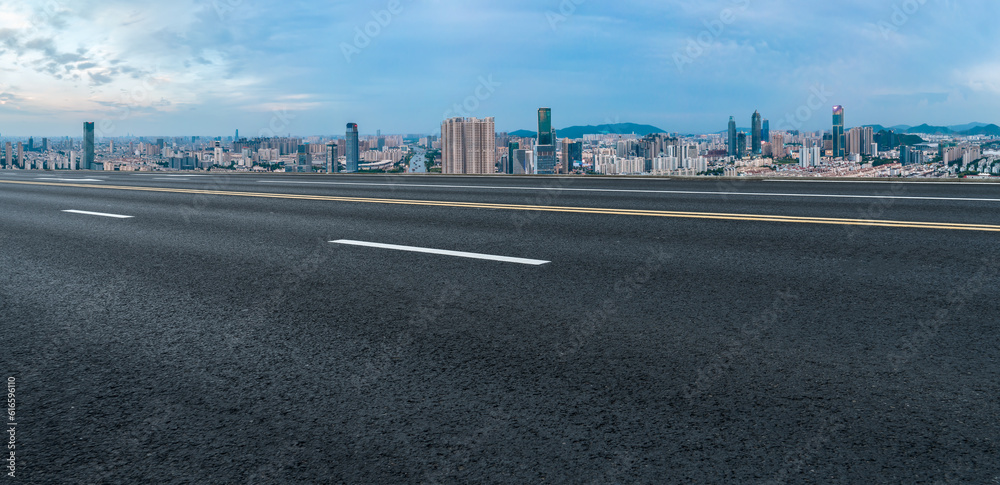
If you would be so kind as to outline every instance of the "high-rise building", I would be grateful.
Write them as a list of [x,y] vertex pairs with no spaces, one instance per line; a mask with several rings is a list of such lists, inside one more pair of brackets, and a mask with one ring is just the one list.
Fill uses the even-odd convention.
[[861,136],[862,132],[861,128],[856,127],[847,131],[846,138],[846,151],[847,155],[857,155],[861,154],[862,146]]
[[582,165],[583,159],[583,142],[579,141],[569,143],[569,154],[568,158],[569,166],[568,164],[569,172],[573,172],[575,165]]
[[83,149],[83,158],[81,162],[81,169],[92,170],[96,169],[95,149],[94,140],[94,122],[84,122]]
[[771,136],[769,126],[769,119],[763,119],[762,124],[762,139],[765,143],[771,140]]
[[25,169],[31,168],[27,165],[24,154],[24,148],[22,142],[17,142],[17,162],[20,166],[20,168]]
[[737,128],[736,123],[733,116],[731,116],[729,121],[728,130],[728,156],[736,158],[738,150],[737,141]]
[[503,171],[506,174],[515,174],[515,151],[520,150],[520,143],[512,141],[508,143],[508,156],[506,164]]
[[844,108],[838,105],[833,107],[833,121],[832,144],[833,158],[841,158],[845,157],[846,145],[846,140],[844,130]]
[[555,137],[555,132],[552,126],[551,108],[540,108],[538,111],[538,129],[537,142],[534,153],[535,173],[551,175],[557,173],[557,166],[558,162],[556,154]]
[[327,145],[326,159],[327,165],[327,173],[335,173],[339,172],[338,148],[337,144],[333,142],[329,142]]
[[872,145],[873,147],[873,128],[870,126],[861,127],[860,139],[861,147],[861,154],[867,156],[872,156],[873,154]]
[[360,153],[359,146],[359,134],[358,125],[354,123],[347,124],[346,141],[346,153],[347,163],[346,172],[353,173],[358,171]]
[[786,155],[784,137],[783,133],[778,132],[770,135],[770,141],[771,147],[772,157],[777,160],[784,159]]
[[554,145],[554,139],[552,125],[551,108],[540,108],[538,111],[538,131],[537,140],[539,145]]
[[737,136],[737,149],[736,158],[741,159],[744,157],[747,151],[747,138],[746,133],[740,132]]
[[222,146],[221,141],[217,140],[213,142],[213,150],[214,154],[213,159],[213,163],[218,166],[222,166],[226,165],[224,160],[225,156],[224,149]]
[[533,151],[526,149],[518,149],[513,151],[513,174],[523,175],[524,174],[530,174],[534,172],[534,168]]
[[901,145],[899,150],[900,154],[899,162],[903,165],[923,164],[923,155],[922,151],[913,147],[905,145]]
[[569,138],[566,138],[561,141],[559,160],[559,168],[558,172],[561,173],[566,174],[572,171],[572,162],[570,159],[570,146],[572,143]]
[[453,118],[443,121],[441,131],[442,174],[490,174],[496,172],[496,135],[494,117],[484,119],[470,118]]
[[297,166],[295,171],[302,173],[311,172],[311,165],[309,149],[309,144],[300,144],[297,148]]
[[752,152],[752,156],[759,156],[762,152],[762,118],[758,111],[755,111],[752,116],[752,127],[751,140],[752,144],[751,148]]
[[819,166],[821,158],[821,148],[816,146],[812,147],[807,147],[803,146],[800,151],[800,167],[806,168]]
[[13,163],[12,142],[6,142],[5,147],[5,168],[9,169],[13,169]]

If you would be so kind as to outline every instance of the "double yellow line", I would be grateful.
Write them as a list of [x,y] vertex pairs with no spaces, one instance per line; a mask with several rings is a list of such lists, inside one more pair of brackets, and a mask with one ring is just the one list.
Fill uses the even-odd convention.
[[612,215],[741,221],[794,223],[858,226],[1000,232],[1000,225],[971,224],[859,219],[805,217],[747,214],[691,212],[648,210],[571,207],[441,201],[308,195],[173,188],[38,182],[0,180],[0,184],[28,185],[153,192],[219,196],[225,196],[326,201],[463,208]]

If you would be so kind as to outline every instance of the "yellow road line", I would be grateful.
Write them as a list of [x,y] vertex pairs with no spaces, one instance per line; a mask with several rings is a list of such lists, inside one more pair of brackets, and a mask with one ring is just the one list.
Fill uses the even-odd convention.
[[881,220],[808,217],[750,214],[666,211],[654,210],[596,208],[463,202],[331,196],[191,189],[176,188],[36,182],[0,180],[0,184],[30,185],[81,188],[204,195],[307,200],[425,206],[570,213],[701,219],[742,221],[799,223],[880,227],[912,228],[1000,232],[1000,225]]

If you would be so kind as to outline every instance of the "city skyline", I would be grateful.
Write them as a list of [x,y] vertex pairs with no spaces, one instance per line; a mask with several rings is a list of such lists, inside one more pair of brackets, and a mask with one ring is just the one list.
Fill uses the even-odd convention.
[[[607,5],[571,0],[560,3],[514,2],[406,4],[401,2],[264,4],[255,2],[76,2],[72,4],[37,0],[8,5],[0,26],[0,60],[10,67],[0,85],[1,134],[17,136],[60,136],[78,132],[80,120],[95,120],[104,136],[219,134],[313,134],[338,133],[347,121],[393,133],[430,133],[450,116],[495,117],[500,132],[533,127],[534,106],[552,106],[566,126],[625,121],[655,125],[673,133],[714,133],[729,114],[760,110],[781,131],[780,120],[797,113],[817,91],[828,98],[796,127],[807,130],[827,129],[830,104],[850,106],[854,125],[998,123],[1000,64],[993,62],[1000,50],[989,37],[989,22],[1000,10],[996,3],[934,1],[880,5],[852,2],[835,5],[798,5],[787,2],[751,6],[747,0],[685,3],[632,1]],[[539,65],[528,52],[558,61]],[[468,47],[459,51],[447,47],[457,41]]]

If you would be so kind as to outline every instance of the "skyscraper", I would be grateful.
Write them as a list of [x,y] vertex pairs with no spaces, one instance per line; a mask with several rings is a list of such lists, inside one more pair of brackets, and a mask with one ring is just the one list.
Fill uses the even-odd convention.
[[763,119],[762,124],[762,139],[765,143],[771,140],[771,136],[769,126],[769,119]]
[[490,174],[496,172],[496,135],[494,117],[482,119],[472,118],[453,118],[443,121],[441,129],[442,174]]
[[733,157],[737,157],[737,130],[736,123],[733,116],[731,116],[729,121],[728,130],[728,156]]
[[578,141],[570,143],[569,148],[569,155],[568,159],[569,163],[569,170],[571,173],[574,169],[575,165],[580,164],[582,165],[583,159],[583,142]]
[[741,160],[745,155],[747,151],[747,140],[746,133],[740,132],[737,136],[737,152],[736,157]]
[[358,171],[359,159],[359,134],[358,125],[354,123],[347,124],[346,141],[346,153],[347,163],[346,172],[353,173]]
[[778,132],[771,135],[770,139],[772,154],[773,159],[784,159],[786,155],[784,143],[784,134]]
[[873,147],[873,129],[871,126],[861,127],[861,142],[861,154],[867,156],[872,156],[873,154],[872,145]]
[[514,151],[513,174],[530,174],[534,171],[533,167],[534,163],[533,158],[533,151],[526,149],[518,149]]
[[752,116],[752,126],[751,141],[752,145],[751,148],[753,156],[761,155],[762,151],[762,118],[758,111],[755,111]]
[[300,144],[297,148],[297,166],[295,171],[300,173],[311,172],[311,163],[309,159],[309,144]]
[[538,131],[537,140],[539,145],[554,145],[554,137],[552,133],[552,127],[551,108],[540,108],[538,111]]
[[514,174],[515,160],[515,152],[520,149],[520,143],[512,141],[508,143],[508,156],[507,163],[504,168],[504,173],[509,174]]
[[561,141],[561,146],[559,158],[559,173],[569,173],[572,169],[572,163],[569,158],[571,141],[568,137]]
[[846,140],[844,130],[844,111],[843,107],[838,105],[833,107],[833,119],[832,148],[834,158],[842,158],[845,156],[846,146]]
[[5,168],[9,169],[13,169],[13,159],[12,146],[11,142],[6,142],[5,147]]
[[96,168],[94,137],[94,122],[84,122],[83,149],[83,158],[80,169],[95,170]]
[[335,173],[339,172],[338,148],[337,144],[333,142],[329,142],[327,145],[327,173]]
[[535,162],[536,174],[555,174],[557,171],[557,165],[558,161],[556,156],[555,137],[555,132],[552,128],[551,108],[540,108],[538,111],[538,130],[537,143],[535,149]]
[[30,168],[27,164],[24,155],[24,148],[22,142],[17,142],[17,162],[21,168],[26,170]]
[[861,154],[862,145],[861,142],[861,138],[862,128],[856,127],[847,131],[846,136],[846,151],[847,155],[852,155]]

